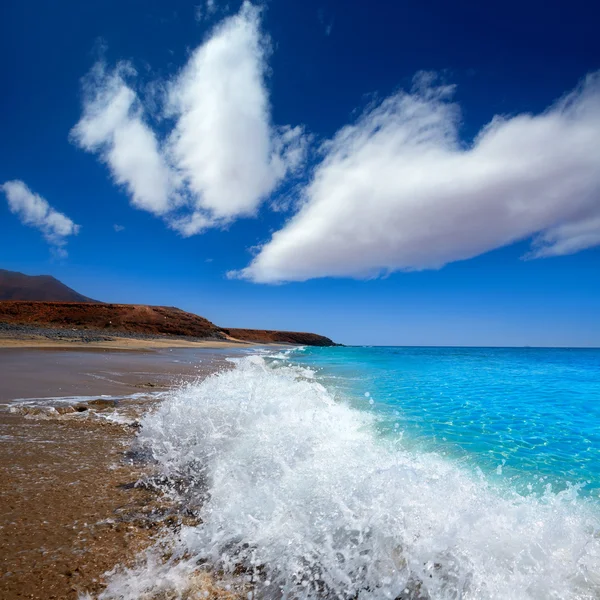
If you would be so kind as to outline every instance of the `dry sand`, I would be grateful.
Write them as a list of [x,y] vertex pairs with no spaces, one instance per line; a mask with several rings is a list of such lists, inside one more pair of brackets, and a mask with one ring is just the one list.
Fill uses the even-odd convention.
[[33,348],[56,349],[92,349],[115,350],[135,350],[133,351],[175,348],[199,348],[218,349],[248,347],[256,344],[239,341],[221,341],[217,340],[195,341],[174,338],[154,339],[144,339],[117,337],[110,340],[87,342],[67,340],[57,340],[40,337],[28,339],[7,337],[0,337],[0,348]]

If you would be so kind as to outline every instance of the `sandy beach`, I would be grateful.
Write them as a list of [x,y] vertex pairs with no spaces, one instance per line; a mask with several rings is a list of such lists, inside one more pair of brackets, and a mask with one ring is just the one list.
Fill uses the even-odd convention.
[[239,340],[199,339],[180,336],[121,334],[116,333],[106,334],[93,331],[77,329],[65,329],[41,327],[22,327],[5,325],[0,330],[0,348],[84,349],[117,350],[151,350],[173,348],[210,348],[215,349],[249,347],[254,343]]
[[175,339],[156,339],[116,338],[104,341],[88,342],[82,342],[66,340],[30,339],[0,338],[0,348],[33,348],[56,349],[90,349],[132,351],[175,348],[206,348],[210,349],[235,348],[253,345],[242,342],[216,341],[191,341]]
[[[134,484],[153,467],[129,452],[136,433],[136,419],[158,401],[160,392],[181,381],[203,378],[209,373],[227,367],[225,346],[197,346],[140,352],[126,343],[116,351],[104,346],[67,347],[40,344],[33,348],[15,343],[11,346],[5,342],[0,350],[0,494],[3,510],[0,519],[0,597],[7,600],[19,598],[76,598],[83,592],[97,593],[103,589],[104,574],[115,566],[131,564],[138,552],[152,543],[154,534],[164,526],[176,527],[185,517],[172,510],[154,492]],[[110,421],[118,414],[121,422]]]

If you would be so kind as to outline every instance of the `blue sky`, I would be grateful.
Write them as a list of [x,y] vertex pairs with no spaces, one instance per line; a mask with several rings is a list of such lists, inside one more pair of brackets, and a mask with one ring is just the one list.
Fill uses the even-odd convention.
[[82,293],[104,301],[175,305],[202,315],[221,325],[315,331],[349,344],[498,345],[600,345],[600,43],[595,26],[600,10],[593,2],[460,3],[270,2],[260,5],[213,2],[5,2],[0,9],[1,94],[0,184],[7,181],[0,196],[0,266],[33,274],[50,273]]

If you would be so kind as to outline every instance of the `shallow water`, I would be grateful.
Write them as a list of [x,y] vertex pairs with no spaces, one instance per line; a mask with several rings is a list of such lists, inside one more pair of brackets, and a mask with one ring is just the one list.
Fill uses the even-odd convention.
[[202,518],[201,526],[185,527],[167,539],[170,559],[162,563],[159,552],[149,554],[138,569],[116,572],[103,598],[143,598],[167,590],[176,597],[194,597],[189,587],[193,572],[212,568],[226,584],[256,598],[592,599],[600,597],[600,508],[598,504],[598,351],[368,348],[333,348],[289,351],[235,359],[235,368],[170,392],[157,409],[143,418],[140,440],[166,476],[181,483],[181,501]]
[[554,489],[564,489],[567,483],[584,485],[583,491],[598,498],[600,493],[600,349],[555,349],[366,347],[362,348],[306,349],[295,357],[296,362],[319,368],[319,376],[332,389],[347,397],[355,408],[374,412],[380,419],[380,430],[393,438],[403,434],[403,443],[418,449],[444,453],[469,465],[479,467],[489,476],[498,475],[523,491],[551,483]]

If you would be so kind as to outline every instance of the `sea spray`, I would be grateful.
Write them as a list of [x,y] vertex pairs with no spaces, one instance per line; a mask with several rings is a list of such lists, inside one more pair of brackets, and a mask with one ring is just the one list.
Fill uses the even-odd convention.
[[[144,418],[139,442],[150,450],[163,476],[188,483],[179,487],[182,501],[199,513],[202,523],[170,535],[133,570],[116,572],[102,598],[149,598],[167,590],[171,597],[193,597],[189,583],[204,569],[255,598],[460,599],[591,599],[600,597],[600,523],[596,506],[579,498],[576,485],[558,493],[525,496],[492,485],[485,479],[436,454],[410,451],[397,442],[377,436],[373,413],[354,409],[319,383],[311,371],[253,356],[237,360],[235,368],[172,392],[158,408]],[[167,545],[169,559],[159,559]]]

